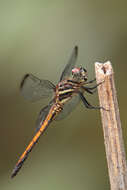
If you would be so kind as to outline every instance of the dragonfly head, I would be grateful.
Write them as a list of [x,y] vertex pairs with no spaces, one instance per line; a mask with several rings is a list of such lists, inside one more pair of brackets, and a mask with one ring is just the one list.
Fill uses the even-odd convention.
[[87,81],[87,73],[86,69],[85,69],[81,67],[79,68],[73,68],[72,71],[72,76],[74,80],[81,81],[82,82]]

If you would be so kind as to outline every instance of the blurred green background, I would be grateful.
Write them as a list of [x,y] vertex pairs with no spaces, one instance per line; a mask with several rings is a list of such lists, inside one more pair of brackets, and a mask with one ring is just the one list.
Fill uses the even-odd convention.
[[[14,179],[10,179],[11,172],[17,160],[35,133],[35,122],[41,108],[48,103],[48,100],[32,103],[26,102],[20,94],[19,89],[20,82],[24,74],[28,73],[32,73],[40,78],[48,79],[56,84],[64,67],[68,60],[74,46],[78,44],[79,50],[78,65],[81,65],[87,69],[90,79],[95,78],[94,69],[94,62],[97,61],[103,62],[109,60],[112,62],[115,74],[115,80],[120,110],[125,146],[127,148],[127,132],[126,107],[127,87],[126,83],[127,57],[127,1],[119,0],[117,1],[113,0],[109,1],[105,0],[67,0],[69,1],[59,0],[52,1],[48,0],[10,0],[0,0],[0,108],[0,129],[1,133],[0,138],[0,190],[23,190],[27,189],[64,190],[78,190],[109,190],[109,184],[107,167],[105,155],[103,135],[100,117],[100,112],[95,110],[86,110],[81,103],[66,119],[57,122],[53,122],[45,133],[40,139],[39,142],[31,153],[23,168]],[[98,105],[98,99],[97,95],[86,95],[87,99],[94,105]]]

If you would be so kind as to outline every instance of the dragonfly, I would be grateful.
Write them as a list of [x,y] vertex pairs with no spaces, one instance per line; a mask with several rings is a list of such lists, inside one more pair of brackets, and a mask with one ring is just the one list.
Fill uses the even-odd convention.
[[80,101],[82,101],[86,108],[91,109],[104,109],[103,107],[99,107],[99,106],[96,107],[90,104],[86,99],[84,95],[84,92],[91,94],[93,94],[98,85],[102,84],[100,83],[95,85],[91,87],[89,84],[92,84],[96,79],[91,80],[87,82],[87,71],[85,68],[81,67],[75,67],[78,55],[78,46],[74,46],[71,56],[60,77],[60,79],[57,85],[54,85],[51,81],[47,80],[40,79],[35,76],[31,74],[26,74],[21,82],[20,89],[21,93],[25,99],[29,100],[30,101],[36,101],[49,96],[52,94],[53,96],[52,100],[50,101],[48,105],[43,108],[40,112],[37,121],[37,130],[33,138],[26,148],[22,155],[21,155],[12,172],[11,176],[12,178],[17,175],[17,174],[21,168],[24,162],[35,145],[38,141],[40,137],[44,132],[52,121],[55,120],[59,120],[64,118],[69,115],[71,111],[75,108]]

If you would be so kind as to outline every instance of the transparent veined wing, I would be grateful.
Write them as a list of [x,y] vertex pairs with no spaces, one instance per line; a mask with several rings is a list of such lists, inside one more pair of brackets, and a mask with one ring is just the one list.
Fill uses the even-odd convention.
[[20,86],[21,93],[25,99],[29,100],[30,101],[36,101],[42,99],[40,98],[44,98],[48,97],[53,94],[53,93],[55,89],[55,85],[49,81],[47,80],[40,79],[31,74],[26,74],[23,79]]
[[55,120],[59,120],[63,119],[69,115],[75,108],[79,103],[81,100],[80,96],[78,94],[74,95],[68,102],[67,101],[63,107],[63,110],[56,116]]
[[[63,119],[69,115],[75,108],[79,103],[81,100],[80,96],[78,95],[80,94],[78,94],[74,95],[68,102],[67,101],[63,107],[62,111],[56,116],[55,120],[59,121],[59,120]],[[48,104],[50,105],[48,105],[43,108],[42,109],[39,114],[38,118],[36,122],[37,130],[38,131],[41,126],[45,120],[45,119],[49,112],[54,102],[53,100]]]
[[69,76],[70,76],[72,70],[75,66],[78,54],[78,46],[75,46],[73,50],[70,58],[69,61],[65,67],[65,68],[61,75],[60,80],[60,81],[65,79]]

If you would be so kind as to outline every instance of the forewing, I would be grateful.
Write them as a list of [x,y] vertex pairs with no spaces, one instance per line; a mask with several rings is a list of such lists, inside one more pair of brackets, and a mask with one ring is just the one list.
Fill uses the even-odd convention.
[[69,75],[70,77],[71,72],[74,67],[75,66],[78,54],[78,46],[75,46],[73,50],[70,58],[69,61],[65,67],[65,68],[61,75],[60,80],[60,81],[66,79]]
[[50,82],[51,81],[46,80],[42,80],[38,78],[31,74],[26,74],[23,79],[20,86],[21,93],[24,97],[26,99],[30,101],[36,101],[42,99],[40,98],[45,98],[51,96],[55,89],[55,85]]
[[55,120],[59,120],[63,119],[69,115],[75,108],[79,103],[81,99],[79,95],[77,93],[76,95],[72,97],[72,99],[65,103],[64,107],[63,105],[63,110],[59,113]]

